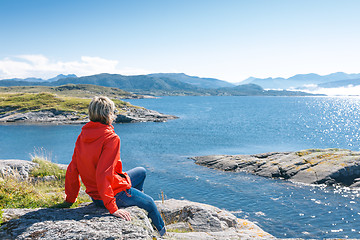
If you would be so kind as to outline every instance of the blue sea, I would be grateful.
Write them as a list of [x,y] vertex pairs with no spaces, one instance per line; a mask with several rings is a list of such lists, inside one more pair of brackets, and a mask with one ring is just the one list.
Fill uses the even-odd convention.
[[[360,238],[360,190],[302,185],[279,180],[268,179],[244,173],[235,173],[223,172],[196,165],[189,157],[216,154],[250,154],[279,151],[294,151],[312,148],[343,148],[360,151],[360,98],[354,97],[164,97],[156,99],[142,99],[130,100],[131,103],[168,114],[176,115],[180,118],[163,123],[149,123],[115,124],[115,130],[121,139],[121,156],[125,170],[138,166],[144,166],[148,171],[144,192],[159,200],[162,190],[167,198],[185,199],[210,204],[230,211],[240,218],[245,218],[258,224],[261,228],[279,238]],[[0,125],[0,159],[30,159],[30,154],[41,151],[55,162],[69,164],[76,139],[81,130],[81,125],[52,126],[48,125]]]

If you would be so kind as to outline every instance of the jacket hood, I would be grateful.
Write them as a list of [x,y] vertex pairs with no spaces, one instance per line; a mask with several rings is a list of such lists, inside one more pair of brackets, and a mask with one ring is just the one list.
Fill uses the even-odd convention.
[[82,127],[81,137],[84,142],[93,142],[100,138],[100,137],[104,137],[104,136],[113,134],[114,132],[114,127],[111,125],[106,125],[99,122],[94,122],[90,121]]

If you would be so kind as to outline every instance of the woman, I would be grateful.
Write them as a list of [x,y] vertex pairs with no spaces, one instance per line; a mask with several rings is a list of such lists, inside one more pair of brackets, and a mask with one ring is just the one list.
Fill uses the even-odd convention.
[[144,168],[140,167],[135,168],[127,172],[122,172],[122,163],[120,157],[120,138],[114,131],[112,123],[115,118],[115,105],[108,97],[94,97],[89,106],[89,116],[90,122],[84,126],[76,142],[72,160],[67,169],[65,183],[66,202],[71,203],[75,202],[79,192],[80,186],[79,175],[86,188],[86,192],[97,206],[102,206],[107,208],[111,214],[129,221],[132,220],[128,211],[119,208],[131,206],[137,206],[146,210],[152,222],[162,237],[166,231],[164,223],[156,206],[153,199],[142,192],[146,173]]

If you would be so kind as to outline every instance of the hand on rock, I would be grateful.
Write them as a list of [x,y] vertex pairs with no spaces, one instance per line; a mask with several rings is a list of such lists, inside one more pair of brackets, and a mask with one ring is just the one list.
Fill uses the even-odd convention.
[[120,209],[117,210],[117,211],[112,214],[113,215],[117,217],[123,218],[124,219],[128,221],[132,220],[131,219],[130,213],[127,211]]

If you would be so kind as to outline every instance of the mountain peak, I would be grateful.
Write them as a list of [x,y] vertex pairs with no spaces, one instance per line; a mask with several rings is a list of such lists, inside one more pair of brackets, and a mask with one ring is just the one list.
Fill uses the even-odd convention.
[[232,87],[235,85],[228,82],[213,78],[205,78],[194,76],[190,76],[184,73],[157,73],[153,74],[149,74],[148,76],[155,77],[160,77],[173,79],[182,82],[193,85],[197,87],[208,89],[212,89],[224,87]]
[[69,74],[67,75],[61,74],[57,75],[56,77],[48,79],[46,80],[52,82],[52,81],[56,81],[60,79],[67,78],[76,78],[78,77],[74,74]]

